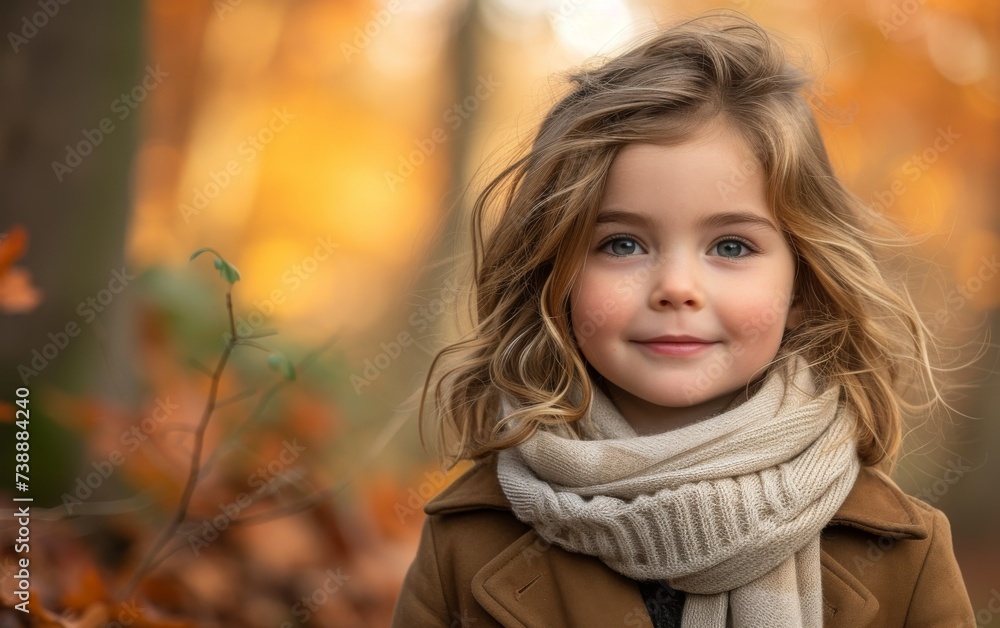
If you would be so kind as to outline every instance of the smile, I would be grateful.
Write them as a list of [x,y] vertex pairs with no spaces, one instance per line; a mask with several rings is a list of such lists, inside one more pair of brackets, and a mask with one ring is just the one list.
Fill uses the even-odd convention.
[[647,350],[660,355],[675,356],[687,356],[694,355],[706,350],[715,344],[714,342],[636,342],[639,346],[643,347]]

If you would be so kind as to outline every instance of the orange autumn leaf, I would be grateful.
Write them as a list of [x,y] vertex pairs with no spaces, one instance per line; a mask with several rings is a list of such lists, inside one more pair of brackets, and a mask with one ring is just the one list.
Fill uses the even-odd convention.
[[4,274],[8,268],[12,266],[13,262],[21,258],[27,249],[28,238],[26,229],[20,225],[15,225],[5,234],[0,238],[0,277]]
[[0,401],[0,423],[10,423],[14,421],[16,408],[14,404],[1,400]]
[[62,599],[62,604],[68,608],[85,608],[96,600],[105,599],[109,593],[98,571],[92,565],[86,565],[81,569],[81,573],[76,575],[76,587],[65,594]]
[[35,309],[41,300],[41,292],[32,284],[30,272],[20,267],[12,267],[0,276],[0,311],[8,313],[25,313]]
[[41,299],[41,292],[33,285],[29,271],[20,267],[14,267],[13,263],[21,257],[27,249],[28,238],[26,228],[16,224],[9,232],[0,237],[0,312],[13,313],[26,313],[36,308]]

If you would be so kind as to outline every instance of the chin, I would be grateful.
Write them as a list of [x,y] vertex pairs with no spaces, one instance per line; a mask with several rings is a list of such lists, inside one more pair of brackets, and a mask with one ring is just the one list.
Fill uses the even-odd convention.
[[647,395],[635,393],[630,393],[635,397],[654,405],[666,408],[685,408],[698,405],[709,400],[700,396],[692,399],[682,395],[657,395],[655,394]]

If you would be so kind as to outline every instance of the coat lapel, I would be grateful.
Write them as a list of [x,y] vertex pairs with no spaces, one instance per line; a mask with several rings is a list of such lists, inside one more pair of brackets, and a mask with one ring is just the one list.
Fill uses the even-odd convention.
[[877,613],[879,605],[871,591],[866,587],[835,559],[826,552],[821,550],[822,590],[824,605],[824,626],[833,627],[861,627],[868,626]]
[[596,558],[566,551],[543,540],[532,529],[523,535],[479,571],[472,581],[473,594],[482,607],[506,627],[547,628],[553,626],[626,626],[652,628],[652,624],[636,583],[609,569]]

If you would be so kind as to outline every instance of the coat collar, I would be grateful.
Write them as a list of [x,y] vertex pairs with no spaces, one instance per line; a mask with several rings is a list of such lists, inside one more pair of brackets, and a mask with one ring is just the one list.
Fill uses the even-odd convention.
[[[626,625],[651,627],[649,616],[637,587],[627,578],[603,566],[599,560],[551,546],[530,529],[479,570],[472,582],[473,595],[482,607],[505,626],[526,626],[535,624],[539,617],[552,617],[554,603],[562,614],[557,623],[568,625]],[[848,526],[874,535],[902,539],[924,539],[929,534],[915,507],[903,491],[885,474],[873,467],[862,467],[851,491],[827,526]],[[824,575],[825,622],[841,626],[866,626],[877,613],[878,603],[873,594],[843,565],[823,550],[821,559]],[[473,466],[424,507],[428,515],[463,512],[480,509],[512,510],[497,478],[496,456],[492,455]],[[573,599],[575,604],[559,606],[559,600]],[[600,595],[586,595],[587,591],[600,591]],[[586,591],[579,590],[584,582]]]

